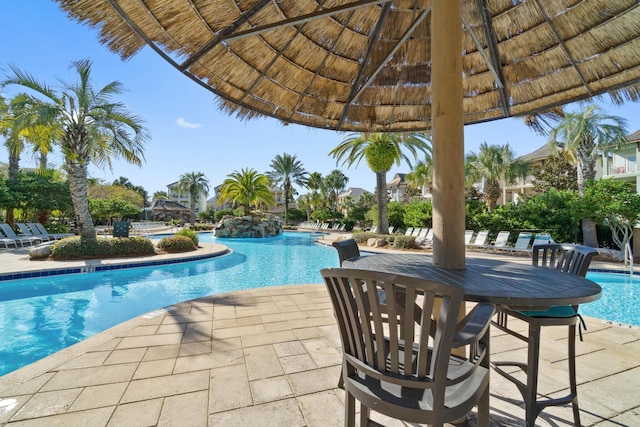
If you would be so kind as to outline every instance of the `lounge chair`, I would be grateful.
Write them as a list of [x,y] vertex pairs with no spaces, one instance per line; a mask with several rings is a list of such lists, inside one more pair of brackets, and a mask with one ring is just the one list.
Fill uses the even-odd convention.
[[547,233],[546,233],[535,234],[534,239],[532,244],[532,248],[537,245],[541,245],[553,243],[551,236]]
[[411,235],[417,238],[422,230],[422,228],[421,227],[417,227],[415,228],[414,228]]
[[464,240],[465,238],[465,246],[468,246],[471,242],[474,236],[475,232],[474,230],[466,230]]
[[28,224],[20,223],[16,223],[16,225],[22,234],[23,235],[29,237],[35,237],[39,238],[42,242],[46,241],[55,240],[46,235],[42,235],[39,231],[30,229],[27,225]]
[[0,228],[7,239],[11,239],[18,243],[22,246],[27,242],[31,245],[43,242],[40,238],[35,237],[21,236],[17,235],[10,225],[5,223],[0,224]]
[[44,235],[47,235],[51,238],[58,240],[63,238],[75,236],[74,235],[73,233],[51,233],[45,228],[43,224],[39,223],[27,223],[27,224],[32,230],[37,229]]
[[528,232],[520,232],[514,246],[512,247],[506,247],[499,249],[505,252],[512,253],[531,253],[530,246],[533,235]]
[[[495,307],[489,304],[478,304],[458,328],[457,317],[464,293],[461,289],[412,277],[366,270],[339,269],[321,270],[334,310],[342,343],[343,359],[342,375],[345,392],[345,426],[355,426],[355,400],[361,402],[360,425],[369,425],[370,410],[401,420],[438,426],[465,417],[472,407],[478,405],[478,425],[488,425],[489,411],[488,329]],[[393,309],[385,315],[381,302],[376,298],[371,298],[368,291],[379,284],[385,287],[388,296],[393,295]],[[417,316],[420,323],[419,329],[402,317],[403,313]],[[450,355],[453,348],[461,348],[466,352],[469,346],[469,358]],[[404,298],[408,295],[419,295],[420,304],[416,305],[412,298]],[[436,300],[443,302],[441,308],[435,304]]]
[[[432,247],[433,241],[433,236],[434,232],[433,229],[429,228],[424,228],[422,229],[427,231],[425,232],[423,236],[420,236],[416,238],[416,243],[421,246],[424,247]],[[421,235],[423,234],[421,231]]]
[[[507,307],[499,307],[497,317],[493,324],[497,328],[527,343],[528,347],[526,363],[511,361],[493,361],[492,365],[497,373],[514,383],[522,395],[525,403],[526,425],[533,426],[538,415],[545,407],[570,404],[573,408],[574,422],[576,426],[581,426],[577,395],[576,368],[575,360],[576,352],[575,346],[576,326],[584,323],[578,312],[578,305],[573,306],[555,306],[547,310],[539,311],[524,311],[512,310]],[[569,394],[565,396],[538,400],[538,371],[540,348],[540,335],[542,326],[568,326],[568,354]],[[584,277],[594,256],[598,254],[597,250],[588,246],[554,244],[534,245],[532,252],[532,264],[541,268],[556,269],[568,274]],[[508,322],[510,316],[528,323],[525,334],[510,328]],[[526,373],[525,381],[512,375],[513,369]]]
[[479,248],[483,248],[487,247],[488,243],[487,243],[489,235],[489,231],[485,230],[483,230],[478,232],[474,240],[468,244],[466,245],[471,249]]
[[405,232],[405,236],[411,236],[413,232],[413,227],[408,227]]
[[17,242],[16,240],[3,237],[2,238],[3,235],[0,231],[0,243],[4,245],[4,247],[8,249],[10,247],[8,246],[13,246],[17,248]]
[[500,250],[508,247],[508,242],[510,234],[510,232],[508,231],[500,231],[497,236],[493,244],[485,246],[484,248],[486,249],[493,250]]

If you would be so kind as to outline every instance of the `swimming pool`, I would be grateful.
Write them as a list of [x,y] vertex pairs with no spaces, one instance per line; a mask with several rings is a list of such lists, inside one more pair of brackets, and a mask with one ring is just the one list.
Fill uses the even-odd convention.
[[[220,242],[234,250],[232,254],[207,260],[156,266],[0,282],[0,359],[0,376],[42,358],[117,324],[145,313],[183,301],[208,295],[244,289],[291,284],[322,283],[319,269],[338,266],[338,259],[335,249],[314,243],[311,234],[286,232],[281,236],[265,239],[225,239]],[[598,301],[580,306],[581,314],[622,323],[640,326],[640,277],[636,276],[632,282],[629,275],[597,273],[590,272],[587,277],[603,285],[603,297]],[[213,241],[212,235],[200,234],[200,241]]]
[[591,280],[597,282],[603,289],[602,295],[599,300],[586,304],[581,305],[579,309],[581,314],[628,325],[640,326],[640,276],[636,275],[632,276],[628,274],[592,272],[588,272],[586,277]]
[[[320,268],[338,267],[338,258],[335,249],[314,243],[309,233],[288,233],[268,239],[225,239],[219,242],[234,250],[231,254],[206,260],[159,266],[66,275],[0,282],[0,376],[42,358],[117,324],[145,313],[183,301],[208,295],[250,288],[258,288],[278,285],[322,283]],[[213,241],[213,236],[200,234],[200,241]]]

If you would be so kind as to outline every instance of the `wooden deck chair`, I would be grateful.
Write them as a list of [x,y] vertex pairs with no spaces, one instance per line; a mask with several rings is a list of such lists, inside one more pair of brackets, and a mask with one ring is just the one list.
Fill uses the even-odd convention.
[[[575,340],[577,324],[584,326],[584,322],[578,313],[578,306],[555,306],[545,311],[520,311],[502,307],[498,307],[498,315],[493,323],[495,327],[527,343],[527,362],[511,361],[494,361],[492,365],[497,373],[514,383],[522,395],[525,402],[526,426],[533,427],[540,412],[547,407],[572,403],[575,426],[581,425],[577,396],[576,366],[575,359],[576,355]],[[569,394],[565,396],[538,400],[538,373],[540,349],[540,333],[543,326],[566,326],[568,330],[568,358]],[[599,252],[595,249],[587,246],[554,244],[535,245],[532,250],[532,264],[541,268],[550,268],[559,270],[565,273],[584,277],[593,258]],[[510,328],[508,322],[509,317],[520,319],[528,324],[526,336]],[[513,375],[512,368],[517,368],[526,374],[525,382]]]
[[[343,349],[343,377],[345,392],[345,426],[355,426],[355,400],[361,403],[359,426],[369,425],[370,410],[411,423],[421,423],[439,427],[464,417],[474,406],[478,405],[478,426],[487,426],[489,415],[489,375],[488,326],[496,307],[489,304],[478,304],[463,320],[461,325],[457,324],[457,313],[463,301],[464,291],[447,285],[411,277],[368,270],[338,268],[321,270],[335,313]],[[387,295],[393,295],[393,301],[387,301],[387,315],[384,321],[380,301],[368,290],[382,287]],[[455,348],[468,348],[469,357],[453,356],[450,351]],[[416,313],[420,323],[419,328],[401,318],[400,312],[411,318]],[[436,300],[443,305],[439,309]]]

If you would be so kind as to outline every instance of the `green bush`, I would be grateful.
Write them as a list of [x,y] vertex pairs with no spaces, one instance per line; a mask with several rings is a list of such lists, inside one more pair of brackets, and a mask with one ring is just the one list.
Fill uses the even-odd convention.
[[185,229],[181,230],[174,235],[179,236],[184,236],[192,240],[194,246],[198,248],[199,241],[197,233],[195,231],[188,229]]
[[134,237],[108,239],[100,238],[94,242],[84,242],[78,237],[72,237],[63,239],[53,244],[51,248],[52,258],[57,259],[96,258],[136,256],[154,254],[155,252],[153,244],[149,239],[142,237],[136,236]]
[[393,242],[393,247],[397,249],[411,249],[415,248],[415,237],[413,236],[409,236],[400,235],[396,236]]
[[158,248],[170,253],[174,253],[191,251],[196,249],[196,246],[192,240],[192,239],[184,235],[173,235],[175,236],[166,237],[160,240],[157,246]]
[[360,232],[358,233],[354,233],[353,237],[356,242],[359,243],[365,243],[371,238],[384,238],[384,236],[377,233],[369,232]]

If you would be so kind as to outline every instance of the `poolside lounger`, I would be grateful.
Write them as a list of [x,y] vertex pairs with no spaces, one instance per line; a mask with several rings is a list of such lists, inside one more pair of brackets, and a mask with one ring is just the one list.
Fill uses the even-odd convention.
[[50,233],[44,226],[44,225],[38,222],[39,223],[27,223],[28,226],[33,230],[34,228],[39,229],[41,233],[50,236],[48,237],[52,237],[57,240],[67,237],[71,237],[75,235],[72,233]]
[[405,236],[411,236],[413,232],[413,227],[408,227],[405,232]]
[[510,233],[509,231],[500,231],[497,236],[493,244],[485,246],[484,248],[486,249],[493,250],[500,250],[508,247],[508,241]]
[[505,247],[500,249],[503,251],[513,253],[525,253],[530,252],[530,244],[533,236],[532,233],[526,232],[521,232],[518,236],[514,247]]
[[21,246],[24,246],[24,243],[27,242],[31,245],[42,242],[41,238],[34,237],[22,236],[18,236],[9,224],[4,223],[0,224],[0,228],[4,234],[7,239],[12,239],[16,242],[19,242]]
[[423,236],[416,237],[416,243],[422,247],[431,247],[433,243],[433,236],[434,232],[433,229],[429,228],[425,228],[422,230],[426,230],[426,234],[425,232]]
[[26,224],[22,223],[16,223],[16,225],[19,229],[22,234],[23,235],[29,237],[35,237],[39,238],[41,242],[47,241],[54,240],[47,235],[44,235],[39,232],[35,230],[30,229]]
[[417,227],[413,229],[412,236],[418,237],[422,229],[421,227]]
[[[17,248],[17,244],[16,240],[2,237],[0,237],[0,244],[1,242],[4,246],[4,247],[8,249],[10,245],[11,245]],[[1,236],[3,236],[1,232],[0,235]]]
[[473,230],[466,230],[465,233],[465,246],[468,246],[471,242],[475,233],[475,231]]
[[466,245],[471,249],[479,249],[487,247],[488,243],[487,243],[489,235],[489,231],[485,230],[482,230],[477,233],[475,240]]

